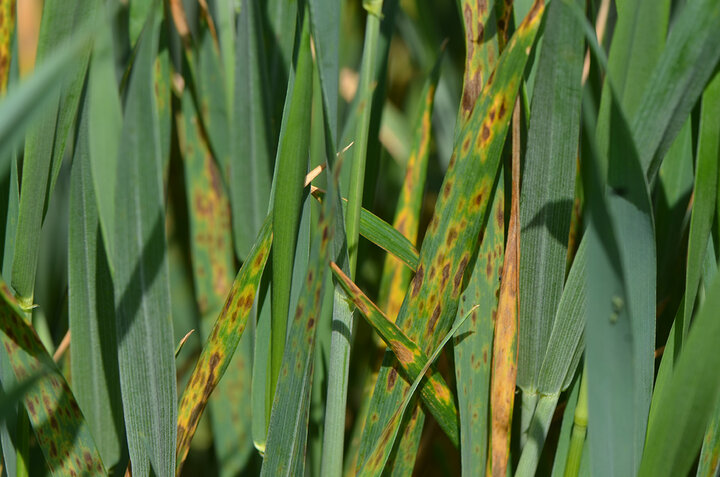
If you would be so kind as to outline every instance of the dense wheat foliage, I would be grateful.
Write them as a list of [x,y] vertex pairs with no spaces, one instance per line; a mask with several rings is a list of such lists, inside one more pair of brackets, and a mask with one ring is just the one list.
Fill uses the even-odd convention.
[[720,194],[720,1],[708,0],[0,0],[0,476],[446,476],[720,476]]

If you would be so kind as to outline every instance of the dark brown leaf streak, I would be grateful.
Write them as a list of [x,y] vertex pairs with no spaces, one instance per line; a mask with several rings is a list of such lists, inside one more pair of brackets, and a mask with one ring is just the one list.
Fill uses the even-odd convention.
[[[414,342],[407,337],[402,330],[389,319],[342,271],[335,263],[331,263],[331,270],[343,289],[372,327],[382,338],[395,355],[409,385],[419,375],[428,358],[425,352]],[[426,381],[421,388],[421,396],[425,405],[436,419],[453,444],[457,446],[459,442],[458,416],[454,396],[442,376],[431,368]],[[394,387],[395,379],[392,368],[388,377],[389,387]]]
[[178,412],[177,441],[176,453],[177,457],[176,475],[180,475],[183,464],[189,450],[189,446],[209,397],[227,368],[243,333],[252,307],[269,252],[272,241],[271,216],[266,219],[251,251],[236,277],[224,306],[202,351],[182,396]]
[[36,439],[51,473],[56,476],[107,475],[88,426],[68,385],[34,330],[24,319],[24,315],[6,284],[0,280],[0,338],[16,379],[20,382],[33,376],[41,375],[36,384],[29,389],[23,399]]
[[[484,216],[487,210],[514,102],[528,56],[533,46],[544,8],[544,1],[536,0],[528,15],[518,29],[500,58],[497,67],[473,110],[469,119],[455,143],[456,161],[446,174],[445,181],[454,184],[447,197],[439,196],[432,225],[428,229],[421,252],[419,269],[411,286],[419,292],[407,294],[396,323],[411,340],[424,343],[425,351],[432,350],[452,325],[461,291],[450,279],[442,287],[440,279],[434,281],[419,273],[420,269],[429,270],[433,266],[440,270],[446,265],[450,264],[450,276],[456,276],[462,259],[476,248]],[[379,417],[376,423],[366,422],[359,462],[363,463],[400,403],[402,392],[408,389],[407,383],[400,383],[391,390],[385,389],[389,367],[383,367],[371,401],[369,415],[377,413]],[[480,132],[485,125],[490,133],[477,150],[473,148],[461,155],[461,146],[465,137],[480,138]],[[448,230],[465,219],[467,227],[460,229],[454,243],[447,245],[446,236]],[[429,314],[439,305],[439,317],[432,328],[428,328]],[[465,201],[465,207],[459,208],[460,201]],[[491,119],[490,110],[495,110],[496,114]]]

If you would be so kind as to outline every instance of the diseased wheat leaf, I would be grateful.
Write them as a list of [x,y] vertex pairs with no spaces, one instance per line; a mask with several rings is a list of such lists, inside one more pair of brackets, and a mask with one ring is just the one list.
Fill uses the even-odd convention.
[[368,458],[359,469],[358,475],[365,476],[377,476],[381,475],[388,458],[400,426],[400,421],[408,406],[413,399],[414,393],[425,377],[425,374],[435,361],[447,342],[454,336],[471,313],[467,313],[462,319],[458,320],[445,336],[438,344],[409,388],[407,393],[385,428],[382,433],[380,438],[373,448]]
[[[349,279],[335,263],[331,263],[331,270],[345,292],[376,332],[380,335],[397,359],[400,369],[407,381],[416,379],[427,360],[427,356],[417,344],[412,341]],[[423,401],[454,445],[458,445],[459,441],[458,417],[454,396],[442,377],[438,372],[434,371],[427,376],[427,380],[421,389]],[[393,381],[397,380],[398,370],[394,367],[388,379]]]
[[518,300],[520,253],[521,248],[519,222],[521,131],[520,126],[521,118],[520,99],[515,102],[512,122],[511,199],[506,245],[502,268],[502,282],[500,286],[493,341],[492,366],[490,394],[491,425],[490,472],[493,477],[502,477],[506,475],[510,451],[510,439],[515,393],[517,369]]
[[35,434],[36,439],[51,473],[55,476],[80,475],[106,475],[105,469],[92,437],[91,432],[66,381],[48,354],[33,328],[23,319],[24,313],[6,284],[3,281],[0,285],[0,337],[17,382],[21,382],[33,376],[42,375],[24,397],[23,402]]
[[[184,160],[185,183],[188,206],[191,241],[191,253],[195,296],[200,317],[200,330],[203,341],[207,340],[232,284],[234,261],[230,219],[230,205],[217,164],[203,134],[200,118],[195,109],[190,94],[186,91],[181,98],[182,112],[177,118],[177,129]],[[229,367],[210,400],[212,429],[216,451],[228,472],[241,470],[251,451],[249,407],[235,408],[235,401],[246,401],[250,399],[249,388],[250,355],[248,346],[242,346],[233,356]],[[249,338],[244,334],[241,339],[247,343]]]
[[[500,272],[504,251],[504,183],[501,171],[492,194],[493,198],[487,223],[467,286],[461,297],[456,319],[466,315],[471,308],[477,306],[455,340],[454,346],[461,438],[461,462],[463,474],[469,475],[479,469],[486,469],[489,441],[490,371],[494,330],[494,321],[500,284]],[[493,33],[493,26],[497,24],[496,13],[491,2],[477,2],[470,0],[463,0],[461,4],[466,50],[462,95],[455,131],[455,135],[460,135],[481,93],[485,82],[495,66],[499,54],[497,33]],[[477,43],[479,36],[484,41]]]
[[480,1],[462,0],[460,7],[465,35],[465,56],[463,86],[461,102],[456,130],[456,134],[461,133],[464,123],[468,120],[487,79],[495,67],[496,60],[499,54],[497,32],[493,33],[493,27],[497,22],[495,9],[492,1]]
[[[483,220],[486,215],[512,108],[528,55],[532,47],[544,9],[543,1],[536,1],[500,59],[469,119],[458,139],[455,154],[447,173],[436,206],[435,213],[424,240],[418,269],[398,316],[397,324],[412,341],[424,343],[424,351],[433,350],[454,319],[462,289],[464,272],[477,243]],[[364,462],[395,412],[401,396],[408,387],[404,381],[399,380],[389,387],[388,377],[392,367],[385,365],[381,371],[372,399],[361,446],[359,462]]]
[[237,275],[221,312],[203,349],[181,398],[178,413],[177,436],[177,465],[176,474],[179,475],[188,452],[190,443],[211,393],[226,370],[244,330],[257,293],[261,277],[269,254],[272,241],[272,229],[270,215],[264,223],[254,246]]
[[490,381],[495,317],[497,312],[501,267],[504,254],[504,183],[502,170],[499,170],[494,189],[492,204],[484,234],[476,257],[468,284],[461,297],[456,319],[460,319],[472,309],[469,320],[459,330],[454,343],[455,351],[458,403],[460,418],[462,465],[463,471],[472,473],[476,469],[486,469],[490,434]]
[[211,152],[202,132],[200,119],[196,112],[189,94],[185,93],[182,98],[182,112],[177,115],[177,129],[184,161],[185,182],[188,205],[191,239],[191,251],[196,292],[196,299],[201,316],[217,315],[230,288],[232,280],[232,244],[230,240],[229,205],[217,165],[213,160]]
[[[423,102],[415,122],[415,135],[409,157],[406,166],[405,178],[400,192],[392,227],[412,243],[416,244],[430,153],[431,123],[435,93],[439,77],[443,53],[441,53],[426,83],[420,96]],[[379,302],[390,319],[395,320],[399,311],[413,273],[398,259],[392,255],[387,255],[384,263],[380,284],[380,297]]]
[[230,138],[230,126],[226,86],[226,80],[216,38],[211,34],[213,30],[208,27],[207,22],[203,20],[200,27],[199,36],[196,46],[195,64],[197,76],[196,93],[197,109],[203,122],[209,145],[214,153],[214,158],[219,168],[220,176],[224,179],[229,177],[231,147]]

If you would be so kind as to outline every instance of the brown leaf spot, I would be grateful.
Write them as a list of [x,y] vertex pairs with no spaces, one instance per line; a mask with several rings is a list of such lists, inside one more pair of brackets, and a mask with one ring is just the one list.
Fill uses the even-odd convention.
[[213,209],[213,204],[211,200],[205,195],[200,191],[196,191],[194,199],[195,209],[196,213],[200,216],[209,217],[212,215]]
[[185,434],[183,441],[184,441],[190,438],[196,427],[203,410],[204,405],[201,401],[194,406],[192,410],[188,421],[189,427],[192,431]]
[[424,269],[422,265],[420,265],[414,278],[412,284],[412,290],[411,295],[413,298],[417,296],[422,285],[424,276]]
[[471,112],[482,89],[481,71],[479,70],[473,74],[469,72],[466,76],[462,100],[462,106],[463,110],[466,115]]
[[393,368],[395,367],[391,368],[388,374],[387,381],[387,389],[390,390],[393,388],[397,380],[397,374],[398,374],[395,368]]
[[441,304],[437,304],[433,311],[427,327],[428,334],[432,333],[437,322],[440,316],[442,309]]
[[450,227],[447,234],[446,239],[446,244],[449,248],[451,246],[457,237],[458,233],[456,228],[454,227]]
[[450,397],[448,388],[442,385],[440,381],[436,379],[433,379],[432,384],[436,395],[440,401],[446,402],[450,402]]
[[253,269],[255,270],[259,269],[262,264],[265,257],[264,258],[264,254],[261,250],[256,257],[253,262]]
[[356,304],[361,313],[366,316],[369,316],[371,313],[370,307],[368,305],[365,301],[366,300],[359,300]]
[[440,285],[444,288],[447,283],[449,279],[450,271],[450,264],[448,263],[443,267],[442,276],[442,285]]
[[304,309],[304,307],[302,303],[299,303],[297,306],[294,319],[297,320],[302,316]]
[[[462,147],[462,152],[463,156],[465,156],[469,153],[470,145],[471,141],[469,136],[468,135],[463,142]],[[455,158],[454,154],[452,157]]]
[[464,255],[460,263],[457,271],[454,277],[454,289],[457,291],[461,285],[465,269],[468,263],[468,256]]
[[390,344],[397,358],[400,363],[405,364],[409,363],[413,361],[413,353],[404,345],[396,341],[392,341]]
[[535,1],[530,11],[526,17],[526,20],[522,23],[528,24],[532,22],[538,14],[544,7],[544,5],[542,1]]
[[493,82],[494,80],[494,76],[495,72],[493,69],[493,71],[490,75],[488,79],[487,84],[488,88]]
[[474,207],[480,207],[484,200],[484,196],[485,190],[486,189],[482,188],[476,192],[473,196],[472,202]]
[[483,142],[487,142],[490,136],[490,130],[487,125],[488,124],[483,124],[483,126],[481,132],[481,138]]
[[447,200],[450,194],[451,186],[452,186],[452,182],[451,180],[447,180],[444,185],[443,188],[443,198]]
[[220,361],[220,355],[217,351],[213,353],[212,354],[209,361],[209,375],[213,375],[216,368]]
[[502,119],[504,116],[506,112],[506,108],[505,103],[503,100],[500,105],[498,116],[498,119]]

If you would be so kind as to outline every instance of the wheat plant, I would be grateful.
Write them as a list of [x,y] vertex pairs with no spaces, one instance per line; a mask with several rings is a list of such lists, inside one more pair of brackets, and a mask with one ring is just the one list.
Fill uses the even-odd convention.
[[704,0],[0,0],[0,475],[265,476],[641,476],[720,476],[720,195],[720,1]]

